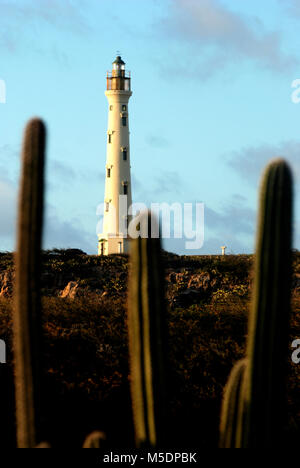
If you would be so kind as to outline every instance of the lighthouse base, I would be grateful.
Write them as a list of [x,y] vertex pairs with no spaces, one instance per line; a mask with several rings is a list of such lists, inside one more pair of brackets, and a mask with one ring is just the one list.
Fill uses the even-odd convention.
[[104,237],[103,235],[99,235],[98,246],[98,255],[122,254],[125,253],[125,254],[129,253],[129,239],[124,237]]

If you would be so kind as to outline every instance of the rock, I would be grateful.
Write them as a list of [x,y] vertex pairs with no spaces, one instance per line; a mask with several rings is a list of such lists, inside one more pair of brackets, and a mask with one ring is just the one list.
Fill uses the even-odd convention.
[[12,292],[9,287],[3,288],[5,287],[3,287],[0,292],[0,297],[10,297],[12,294]]
[[77,296],[79,295],[79,286],[78,282],[70,281],[61,293],[60,295],[62,298],[66,298],[73,299]]
[[14,272],[10,270],[8,270],[0,275],[0,296],[3,297],[9,297],[12,295],[14,278],[15,276]]
[[201,272],[203,273],[193,274],[191,277],[188,283],[188,288],[197,289],[202,289],[206,291],[211,291],[215,289],[218,283],[217,279],[211,277],[210,273],[206,272]]
[[190,279],[188,283],[188,288],[197,289],[203,288],[204,290],[208,289],[211,279],[211,277],[209,273],[202,273],[198,274],[193,274]]

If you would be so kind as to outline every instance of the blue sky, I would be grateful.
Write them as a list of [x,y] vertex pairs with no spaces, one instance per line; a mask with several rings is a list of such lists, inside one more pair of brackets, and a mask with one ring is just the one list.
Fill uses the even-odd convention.
[[104,95],[106,74],[119,49],[132,75],[133,96],[129,100],[133,202],[154,202],[205,202],[205,239],[203,247],[198,252],[184,251],[184,240],[164,240],[164,248],[178,253],[219,254],[221,245],[228,245],[228,252],[239,253],[252,252],[254,248],[259,180],[264,166],[274,157],[283,156],[289,161],[294,171],[295,187],[295,213],[294,246],[300,249],[300,105],[293,104],[291,83],[300,76],[300,3],[295,0],[219,0],[0,0],[0,78],[6,82],[7,100],[0,107],[0,250],[12,250],[15,246],[16,201],[20,167],[20,151],[24,125],[31,116],[41,116],[48,127],[46,219],[44,234],[44,247],[78,247],[91,254],[97,251],[96,206],[103,201],[107,119],[107,101]]

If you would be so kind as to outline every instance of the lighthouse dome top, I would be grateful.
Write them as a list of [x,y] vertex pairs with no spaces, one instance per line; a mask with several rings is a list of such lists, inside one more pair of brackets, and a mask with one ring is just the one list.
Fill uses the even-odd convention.
[[122,57],[118,55],[115,60],[112,64],[113,66],[113,70],[118,73],[126,71],[125,70],[125,62],[120,58]]
[[114,64],[125,65],[125,62],[120,58],[122,57],[118,55],[113,63]]

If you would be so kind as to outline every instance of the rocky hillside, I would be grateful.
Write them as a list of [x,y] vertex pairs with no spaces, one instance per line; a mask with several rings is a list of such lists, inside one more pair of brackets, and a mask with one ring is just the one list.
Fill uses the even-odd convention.
[[[249,255],[227,256],[178,256],[174,254],[165,253],[166,296],[171,307],[178,307],[185,306],[195,303],[207,303],[212,301],[248,299],[252,281],[251,271],[253,256]],[[106,257],[90,256],[77,249],[47,251],[43,253],[43,270],[41,279],[43,296],[48,296],[74,299],[74,298],[91,293],[101,296],[108,295],[123,295],[127,288],[128,258],[124,255],[117,255]],[[12,293],[14,276],[13,253],[0,253],[0,297],[10,297]],[[296,294],[300,289],[300,253],[295,253],[294,264],[293,289]]]
[[[43,318],[45,337],[45,350],[42,357],[44,372],[43,393],[43,423],[45,439],[51,441],[54,446],[69,447],[81,446],[85,435],[95,429],[105,430],[112,446],[122,447],[132,445],[132,434],[129,388],[128,351],[126,317],[126,298],[128,267],[128,257],[118,255],[101,258],[73,250],[43,252],[43,269],[41,278],[43,291]],[[252,256],[214,256],[182,257],[165,253],[166,296],[168,306],[169,436],[173,447],[217,447],[220,406],[224,386],[234,363],[244,355],[247,330],[247,319],[252,281]],[[13,254],[1,253],[0,260],[0,338],[7,342],[8,365],[0,367],[0,412],[1,416],[0,437],[8,447],[14,445],[13,361],[11,331],[11,301],[14,277]],[[288,444],[293,445],[300,432],[300,399],[299,395],[300,367],[291,363],[288,387],[289,421]],[[295,253],[293,280],[293,307],[290,342],[300,337],[300,255]]]

